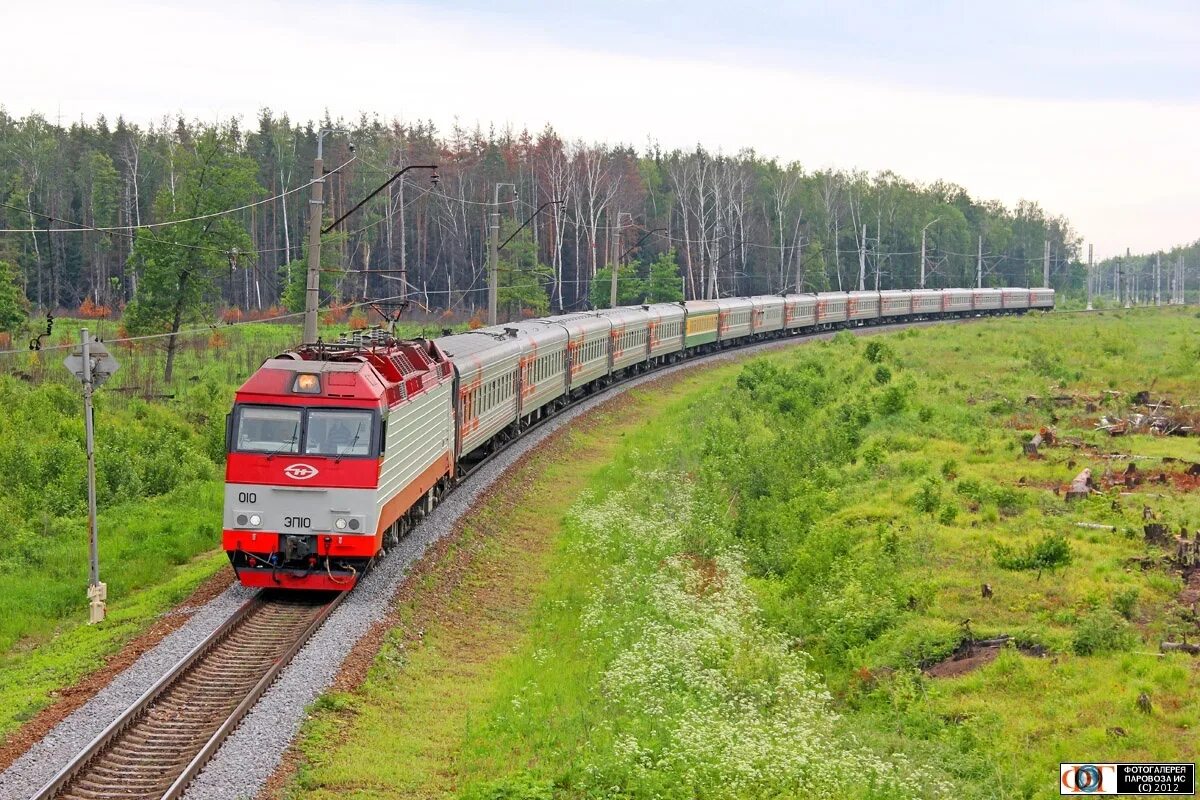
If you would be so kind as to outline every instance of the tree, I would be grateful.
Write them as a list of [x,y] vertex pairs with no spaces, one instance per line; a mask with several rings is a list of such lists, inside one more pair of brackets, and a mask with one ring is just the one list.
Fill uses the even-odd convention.
[[178,333],[185,322],[198,321],[211,314],[219,298],[218,277],[235,268],[250,269],[250,256],[233,259],[236,250],[248,254],[253,248],[248,232],[235,215],[219,213],[245,204],[261,191],[255,179],[257,168],[253,161],[237,152],[238,141],[229,132],[209,129],[193,140],[193,146],[178,146],[175,179],[158,193],[155,202],[156,219],[179,224],[138,232],[129,261],[138,267],[141,277],[137,291],[127,311],[126,326],[132,333],[169,332],[164,380],[172,381]]
[[[618,274],[617,306],[624,306],[642,303],[645,290],[644,282],[639,278],[636,264],[621,265]],[[589,289],[589,303],[594,308],[601,309],[610,307],[612,266],[605,266],[598,269]]]
[[648,265],[648,277],[645,283],[644,298],[645,302],[678,302],[684,300],[680,273],[675,249],[671,248]]
[[[533,241],[531,231],[527,228],[510,241],[500,253],[500,261],[498,267],[498,281],[497,304],[504,309],[508,319],[520,316],[528,312],[533,315],[545,315],[549,310],[549,297],[545,287],[554,281],[554,272],[552,268],[539,263],[537,259],[537,247]],[[500,233],[502,240],[508,237],[516,226],[509,221],[502,225]]]
[[0,331],[14,333],[28,319],[28,303],[23,289],[20,284],[18,271],[14,265],[5,261],[0,261]]

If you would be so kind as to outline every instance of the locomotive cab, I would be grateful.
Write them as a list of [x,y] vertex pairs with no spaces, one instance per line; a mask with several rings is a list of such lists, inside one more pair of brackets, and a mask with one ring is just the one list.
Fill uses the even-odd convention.
[[[285,405],[238,402],[229,416],[225,526],[234,547],[227,549],[238,577],[268,586],[286,584],[299,577],[311,584],[314,575],[330,588],[342,588],[364,570],[375,551],[373,513],[381,450],[385,438],[383,420],[378,410],[328,405]],[[246,574],[245,570],[259,570],[260,574]]]
[[234,407],[227,419],[223,544],[241,584],[269,588],[344,590],[351,588],[383,549],[385,535],[395,538],[452,474],[453,425],[451,411],[452,368],[444,355],[427,341],[401,342],[390,339],[302,349],[265,362],[236,393]]

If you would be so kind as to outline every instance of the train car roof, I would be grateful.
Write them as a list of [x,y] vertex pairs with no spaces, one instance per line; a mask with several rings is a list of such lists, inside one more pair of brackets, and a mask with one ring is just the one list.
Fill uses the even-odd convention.
[[782,295],[758,295],[747,298],[755,305],[783,305],[785,301]]
[[475,330],[440,338],[434,341],[451,360],[484,354],[502,357],[506,354],[519,354],[522,348],[516,337],[505,333],[497,326],[496,328]]
[[634,306],[632,307],[622,307],[598,310],[596,314],[610,319],[616,321],[631,322],[648,322],[650,318],[646,309],[640,306]]
[[649,314],[655,315],[659,318],[672,317],[682,317],[686,313],[684,307],[678,303],[659,302],[643,305],[641,308]]
[[537,320],[540,323],[550,325],[558,325],[563,327],[572,335],[600,330],[611,330],[611,323],[609,319],[594,312],[578,312],[553,316]]

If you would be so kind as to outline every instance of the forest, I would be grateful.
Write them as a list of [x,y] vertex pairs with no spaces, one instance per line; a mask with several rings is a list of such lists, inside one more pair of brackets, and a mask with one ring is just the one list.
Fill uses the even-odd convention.
[[265,109],[251,127],[236,119],[216,125],[166,117],[147,128],[119,119],[55,123],[40,116],[12,117],[0,110],[0,285],[0,307],[22,305],[25,313],[0,313],[9,330],[28,312],[80,308],[105,316],[135,306],[129,330],[170,330],[176,322],[208,322],[230,309],[258,315],[301,307],[309,201],[319,130],[330,129],[323,142],[326,227],[406,167],[414,167],[351,214],[323,239],[323,303],[345,303],[407,294],[429,309],[469,314],[486,301],[488,213],[498,198],[504,239],[529,221],[501,255],[502,314],[578,309],[588,305],[593,283],[607,282],[614,255],[622,261],[620,301],[805,290],[918,287],[923,237],[927,286],[973,285],[981,266],[984,285],[1040,285],[1045,242],[1049,242],[1053,286],[1082,292],[1081,242],[1068,221],[1026,200],[1011,209],[948,183],[917,184],[898,175],[809,169],[756,154],[663,149],[651,140],[642,149],[563,140],[550,126],[537,133],[384,121],[378,117],[298,123]]

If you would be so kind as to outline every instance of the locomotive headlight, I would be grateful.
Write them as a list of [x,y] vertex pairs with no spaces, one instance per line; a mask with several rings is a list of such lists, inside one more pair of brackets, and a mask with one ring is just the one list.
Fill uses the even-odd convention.
[[251,526],[258,527],[262,522],[262,517],[258,514],[251,514],[249,518],[249,522]]
[[347,521],[343,518],[337,518],[334,523],[335,527],[339,530],[345,530],[347,526]]

